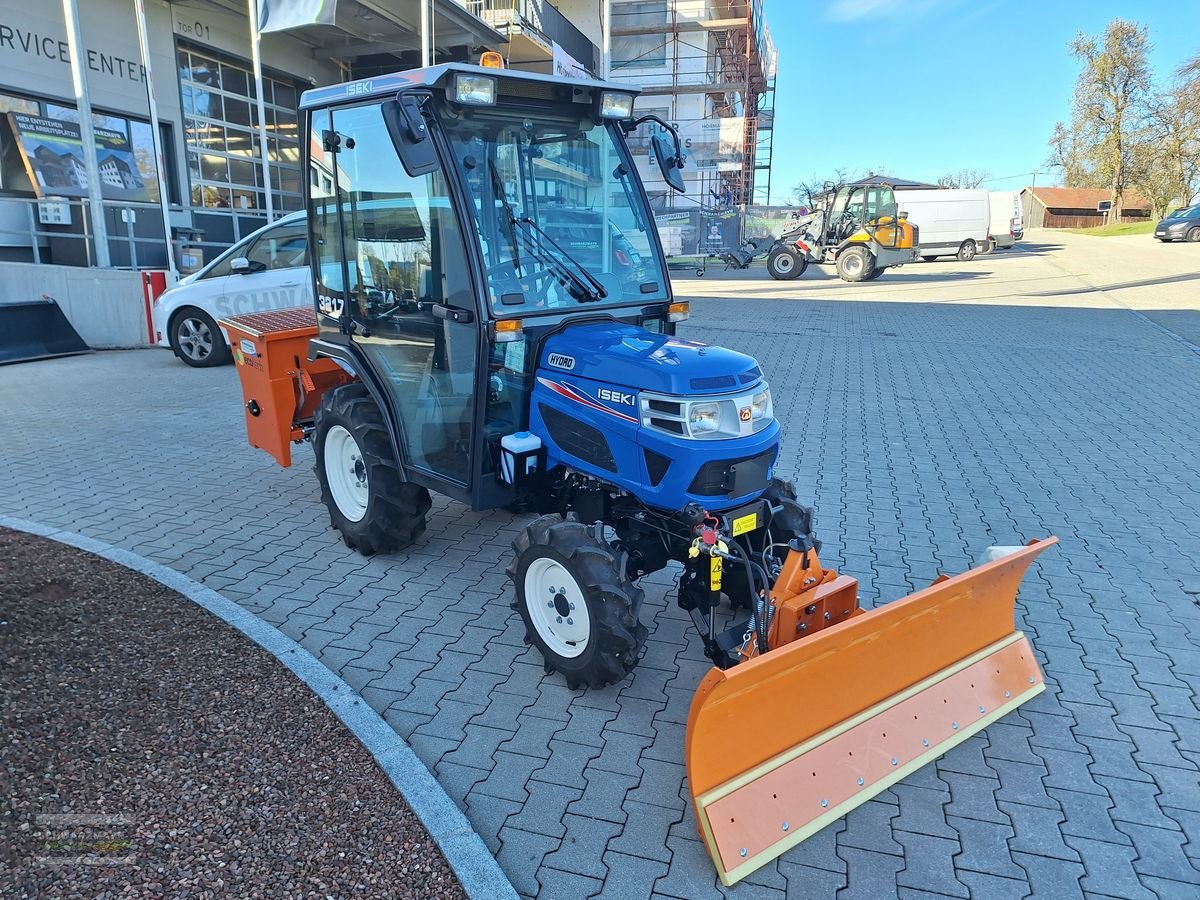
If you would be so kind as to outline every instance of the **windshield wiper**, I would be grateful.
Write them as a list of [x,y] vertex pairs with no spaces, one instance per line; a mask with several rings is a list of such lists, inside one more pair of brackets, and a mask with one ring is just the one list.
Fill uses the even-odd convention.
[[[519,271],[520,265],[517,236],[523,239],[529,252],[542,263],[553,269],[572,297],[581,302],[595,302],[607,296],[607,292],[596,279],[527,217],[521,218],[517,216],[508,197],[506,189],[493,160],[489,159],[488,165],[495,195],[501,204],[506,218],[505,225],[512,247],[514,264]],[[588,278],[587,282],[560,259],[540,246],[527,231],[515,228],[519,224],[528,225],[542,235],[577,267]]]
[[518,245],[515,226],[517,219],[507,195],[506,189],[493,160],[489,158],[488,163],[494,194],[502,205],[506,218],[505,224],[508,238],[512,249],[514,266],[519,270],[520,264]]
[[[608,291],[600,281],[570,253],[557,242],[529,216],[514,219],[516,223],[526,225],[540,236],[560,254],[562,259],[557,258],[547,253],[548,258],[554,259],[559,266],[561,271],[570,276],[575,283],[589,294],[591,301],[597,301],[608,297]],[[572,272],[563,261],[563,259],[570,262],[579,273]]]

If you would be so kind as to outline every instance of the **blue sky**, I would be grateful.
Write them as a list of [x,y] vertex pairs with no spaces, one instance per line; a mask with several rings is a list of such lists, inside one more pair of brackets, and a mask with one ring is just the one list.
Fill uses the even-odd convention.
[[[839,166],[852,171],[887,167],[887,174],[926,181],[962,168],[983,169],[1000,178],[985,185],[993,189],[1017,189],[1029,183],[1031,171],[1046,169],[1047,142],[1056,121],[1066,120],[1078,66],[1066,46],[1079,30],[1099,35],[1111,19],[1124,16],[1149,26],[1153,74],[1164,79],[1187,57],[1200,51],[1200,0],[1146,0],[1137,3],[1108,0],[819,0],[766,0],[766,17],[779,53],[771,202],[787,203],[794,183],[802,179],[831,176]],[[1053,174],[1042,174],[1037,183],[1055,183]]]

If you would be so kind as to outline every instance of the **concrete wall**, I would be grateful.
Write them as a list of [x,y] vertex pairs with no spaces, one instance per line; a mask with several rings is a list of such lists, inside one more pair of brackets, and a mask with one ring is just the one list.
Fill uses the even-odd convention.
[[36,300],[46,295],[54,299],[85,342],[94,349],[141,347],[150,345],[140,272],[0,261],[0,303]]

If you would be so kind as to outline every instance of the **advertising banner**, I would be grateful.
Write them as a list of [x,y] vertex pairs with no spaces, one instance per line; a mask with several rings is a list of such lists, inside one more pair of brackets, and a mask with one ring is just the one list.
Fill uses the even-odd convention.
[[746,124],[745,117],[735,116],[682,121],[678,126],[684,153],[691,167],[698,170],[737,171],[742,167]]
[[259,0],[260,7],[259,18],[259,33],[275,32],[317,24],[334,25],[336,21],[336,0]]
[[[10,112],[8,118],[35,191],[39,199],[49,196],[84,197],[88,196],[88,179],[79,124],[20,113]],[[96,149],[102,197],[107,200],[122,200],[134,202],[152,202],[152,197],[139,170],[132,148],[126,136],[118,132],[95,127]]]

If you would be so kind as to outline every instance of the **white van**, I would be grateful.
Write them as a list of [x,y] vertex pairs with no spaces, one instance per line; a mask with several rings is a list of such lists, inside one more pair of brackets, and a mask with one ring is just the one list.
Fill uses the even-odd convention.
[[908,213],[908,221],[919,228],[918,238],[921,258],[928,261],[940,256],[955,256],[965,262],[973,259],[977,252],[986,252],[990,247],[988,235],[991,219],[989,192],[983,189],[950,189],[898,190],[894,193],[901,214]]
[[990,236],[996,248],[1007,248],[1012,246],[1023,237],[1023,215],[1019,192],[1010,191],[989,191],[989,198],[991,214]]

